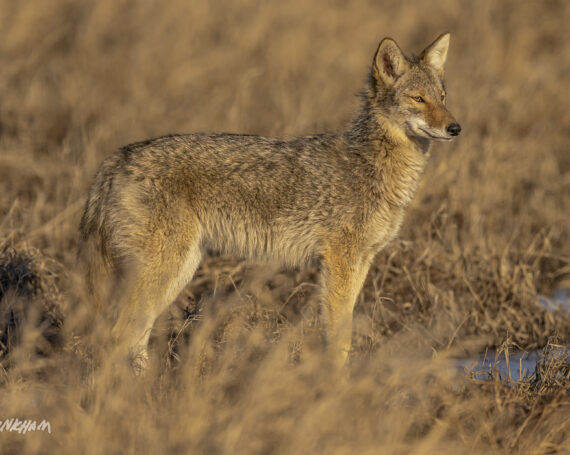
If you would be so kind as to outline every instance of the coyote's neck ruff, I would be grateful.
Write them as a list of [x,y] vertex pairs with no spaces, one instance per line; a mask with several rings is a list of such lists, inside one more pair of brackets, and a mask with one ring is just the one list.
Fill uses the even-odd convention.
[[445,90],[442,80],[450,35],[444,33],[417,57],[407,59],[393,40],[384,38],[375,54],[361,112],[346,132],[298,138],[290,141],[231,134],[194,134],[163,137],[123,147],[103,163],[92,186],[81,224],[79,257],[93,301],[113,323],[113,337],[144,362],[148,337],[155,319],[190,281],[205,250],[215,250],[243,257],[275,261],[290,267],[317,260],[321,271],[323,320],[334,357],[342,363],[350,347],[352,309],[375,254],[397,234],[405,208],[411,201],[428,156],[429,144],[432,140],[451,140],[461,129],[445,106]]
[[373,180],[370,187],[374,194],[372,199],[380,203],[386,203],[393,207],[405,208],[411,201],[426,164],[429,153],[430,142],[421,138],[411,138],[403,135],[391,124],[390,120],[379,116],[375,117],[369,103],[365,101],[362,111],[350,130],[346,134],[347,140],[353,149],[359,153],[370,163]]

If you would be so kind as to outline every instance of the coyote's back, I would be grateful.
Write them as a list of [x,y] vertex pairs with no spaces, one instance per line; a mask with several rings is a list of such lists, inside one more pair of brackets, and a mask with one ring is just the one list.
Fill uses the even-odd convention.
[[393,40],[383,39],[376,53],[361,112],[346,131],[284,141],[254,136],[223,134],[198,134],[167,136],[126,146],[103,162],[91,189],[81,224],[79,260],[93,301],[112,322],[114,338],[129,347],[131,354],[144,364],[149,333],[156,318],[176,297],[182,288],[190,281],[206,249],[244,257],[278,262],[289,267],[316,261],[321,266],[322,306],[327,338],[339,363],[343,361],[350,346],[352,309],[374,255],[395,236],[427,160],[430,140],[449,140],[461,130],[445,106],[445,90],[441,79],[450,36],[444,33],[418,57],[406,58]]

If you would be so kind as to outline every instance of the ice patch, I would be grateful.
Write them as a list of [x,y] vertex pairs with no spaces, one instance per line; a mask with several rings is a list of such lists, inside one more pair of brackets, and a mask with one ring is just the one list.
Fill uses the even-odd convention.
[[550,311],[561,311],[570,312],[570,289],[560,288],[554,291],[554,295],[549,298],[543,296],[539,297],[539,303],[546,309]]

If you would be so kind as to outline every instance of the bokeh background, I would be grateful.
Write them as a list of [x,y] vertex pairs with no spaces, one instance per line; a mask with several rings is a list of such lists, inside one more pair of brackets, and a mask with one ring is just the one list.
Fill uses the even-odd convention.
[[[570,118],[568,90],[570,79],[570,3],[562,0],[528,1],[252,1],[55,0],[35,1],[0,0],[0,301],[2,356],[0,418],[50,419],[53,433],[0,433],[6,453],[414,453],[554,453],[567,453],[570,434],[569,361],[546,357],[535,376],[515,383],[493,380],[481,383],[456,367],[455,358],[494,349],[568,348],[570,317],[564,310],[552,311],[539,302],[559,289],[570,288],[569,200],[570,184]],[[123,144],[171,133],[230,132],[286,137],[344,129],[356,112],[376,46],[385,35],[393,37],[407,54],[417,53],[444,31],[452,32],[446,71],[449,107],[464,129],[452,144],[435,144],[425,176],[398,237],[376,260],[357,304],[351,365],[344,374],[331,370],[319,348],[314,269],[287,271],[244,263],[238,258],[208,257],[192,282],[158,324],[153,335],[154,365],[148,376],[137,378],[110,354],[93,361],[90,341],[75,334],[85,297],[74,271],[78,224],[92,177],[102,160]]]

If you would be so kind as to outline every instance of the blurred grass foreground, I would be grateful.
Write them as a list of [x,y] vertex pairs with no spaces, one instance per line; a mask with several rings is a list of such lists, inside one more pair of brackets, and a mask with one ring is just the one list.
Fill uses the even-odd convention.
[[[570,453],[570,313],[561,305],[543,305],[544,300],[570,286],[570,114],[567,97],[570,74],[570,3],[563,1],[393,1],[311,2],[211,1],[58,0],[27,2],[0,0],[0,383],[0,453],[19,453],[406,454]],[[217,256],[207,257],[193,280],[153,329],[151,369],[145,377],[135,377],[128,366],[103,349],[109,328],[89,316],[84,291],[74,269],[79,219],[91,180],[100,162],[121,145],[168,133],[231,132],[286,137],[343,129],[358,107],[358,97],[379,39],[391,35],[407,53],[418,52],[444,30],[452,33],[446,71],[449,105],[464,131],[454,144],[436,144],[423,181],[397,240],[377,257],[357,303],[350,365],[344,373],[332,370],[320,348],[314,269],[281,270]],[[515,352],[541,351],[535,370],[511,379],[492,371],[485,378],[458,367],[458,358],[472,358],[494,348],[507,363]],[[49,422],[51,431],[19,431],[6,423],[10,419]]]

